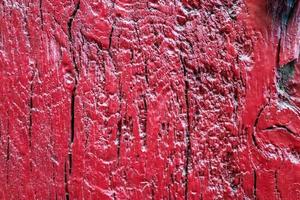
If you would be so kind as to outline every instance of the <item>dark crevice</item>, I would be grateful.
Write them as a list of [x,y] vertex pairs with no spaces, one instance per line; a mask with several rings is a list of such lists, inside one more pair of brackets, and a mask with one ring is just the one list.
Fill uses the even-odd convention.
[[257,176],[255,168],[253,171],[253,192],[254,200],[258,199],[257,198]]
[[69,19],[67,24],[68,26],[68,36],[70,41],[73,42],[72,32],[72,28],[73,22],[80,7],[80,1],[78,1],[75,6],[75,8],[72,13]]
[[119,161],[121,156],[121,144],[122,130],[123,122],[121,113],[122,101],[123,97],[122,94],[122,90],[121,77],[119,77],[118,85],[119,91],[119,97],[118,95],[119,101],[119,108],[118,112],[120,116],[120,118],[117,125],[118,126],[117,129],[118,127],[117,134],[117,162],[119,165]]
[[42,7],[43,3],[43,0],[39,0],[39,13],[42,27],[42,31],[43,30],[44,22],[43,15],[43,11]]
[[69,172],[71,175],[72,171],[72,146],[74,141],[75,135],[75,106],[76,90],[76,85],[75,85],[72,92],[71,99],[71,133],[69,147],[68,153],[69,167]]
[[71,143],[75,142],[74,141],[75,133],[75,103],[76,93],[75,89],[73,89],[71,99]]
[[72,145],[74,141],[75,135],[75,107],[76,93],[79,76],[79,70],[76,62],[74,49],[73,42],[74,44],[72,33],[72,28],[73,22],[79,10],[80,6],[80,2],[79,0],[76,4],[71,16],[70,17],[67,24],[68,26],[68,36],[70,44],[70,51],[72,56],[73,68],[74,66],[75,81],[73,89],[71,95],[71,106],[70,110],[71,124],[71,132],[69,144],[68,155],[69,166],[69,170],[68,170],[71,175],[72,171]]
[[281,45],[281,39],[282,41],[281,37],[281,33],[280,31],[280,36],[278,40],[277,50],[276,61],[277,66],[279,67],[280,63],[279,65],[280,61],[280,57]]
[[108,49],[110,50],[111,49],[112,41],[112,37],[114,30],[114,23],[113,23],[109,37],[109,45]]
[[130,59],[131,65],[133,65],[135,54],[134,55],[134,51],[131,47],[130,49],[130,54],[131,52]]
[[254,131],[252,134],[252,141],[254,145],[258,148],[258,143],[255,136],[255,135]]
[[188,170],[190,162],[191,152],[191,147],[190,128],[190,104],[188,94],[189,96],[189,86],[187,70],[185,61],[181,54],[180,55],[180,59],[184,75],[185,92],[184,90],[185,95],[186,113],[187,128],[185,136],[186,147],[185,154],[186,158],[185,163],[185,186],[185,200],[189,199],[188,198]]
[[148,69],[148,60],[146,60],[144,64],[145,67],[144,70],[146,83],[149,85],[149,81],[148,74],[149,74]]
[[277,199],[281,200],[282,198],[281,192],[278,185],[278,172],[276,169],[275,174],[275,190],[277,197]]
[[147,144],[147,122],[148,108],[146,98],[144,94],[143,96],[143,103],[144,111],[142,119],[143,127],[143,135],[144,133],[142,140],[143,138],[143,146],[146,150]]
[[72,153],[70,150],[68,153],[69,167],[69,174],[73,173],[72,172]]
[[254,130],[252,132],[252,136],[251,134],[253,144],[258,148],[258,144],[255,136],[256,129],[260,118],[263,112],[270,103],[270,98],[269,96],[268,101],[265,105],[261,107],[258,113],[254,123]]
[[[240,106],[239,101],[239,97],[238,90],[234,90],[233,98],[234,112],[235,120],[238,121],[238,118],[239,104]],[[237,86],[237,88],[241,86],[237,85],[236,88]]]
[[297,134],[287,127],[287,126],[279,124],[275,124],[271,126],[266,128],[266,129],[263,130],[278,130],[282,129],[280,130],[284,130],[286,131],[292,135],[297,136]]
[[262,113],[268,104],[265,104],[259,111],[254,123],[254,124],[255,129],[257,125]]
[[112,26],[109,36],[109,40],[108,51],[109,55],[111,58],[112,60],[113,57],[111,52],[112,40],[113,35],[115,27],[116,20],[114,21],[113,22]]

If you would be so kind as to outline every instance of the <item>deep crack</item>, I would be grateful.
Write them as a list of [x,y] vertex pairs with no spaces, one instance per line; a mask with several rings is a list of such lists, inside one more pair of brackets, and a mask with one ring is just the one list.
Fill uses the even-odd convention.
[[43,3],[43,0],[39,0],[39,13],[42,27],[42,31],[43,30],[44,22],[43,15],[43,11],[42,7]]
[[75,107],[76,93],[79,76],[79,70],[76,62],[74,48],[73,43],[74,43],[72,35],[72,28],[73,22],[80,7],[80,1],[78,1],[72,14],[69,19],[68,24],[67,22],[68,28],[68,34],[70,45],[70,51],[72,56],[73,68],[74,66],[75,81],[73,89],[71,95],[71,108],[70,112],[71,122],[71,133],[69,147],[68,151],[69,169],[69,174],[73,173],[72,172],[72,145],[74,141],[75,135]]
[[185,61],[181,54],[180,55],[180,59],[184,75],[185,92],[184,90],[185,95],[186,113],[187,128],[185,136],[186,148],[185,157],[186,155],[185,166],[185,200],[189,199],[188,198],[188,170],[190,161],[191,151],[190,131],[190,105],[188,96],[189,90],[189,84],[187,75],[187,71]]
[[70,41],[73,42],[72,32],[72,28],[73,22],[75,18],[80,7],[80,1],[78,1],[75,6],[75,8],[72,13],[69,19],[67,24],[68,26],[68,36]]
[[257,199],[257,176],[255,168],[253,171],[253,180],[254,178],[253,183],[253,195],[255,200]]
[[254,124],[254,128],[252,132],[252,136],[251,134],[253,144],[258,148],[259,148],[255,135],[256,129],[260,118],[263,112],[270,103],[270,97],[268,97],[268,102],[261,107],[256,117]]
[[287,126],[279,124],[274,124],[276,125],[273,125],[269,127],[268,127],[265,129],[263,130],[284,130],[291,134],[292,135],[297,137],[297,134],[289,128]]

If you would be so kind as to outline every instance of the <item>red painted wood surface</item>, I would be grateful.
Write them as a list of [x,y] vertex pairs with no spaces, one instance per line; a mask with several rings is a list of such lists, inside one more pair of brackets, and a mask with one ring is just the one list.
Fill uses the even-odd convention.
[[300,199],[300,64],[299,60],[300,42],[300,2],[295,0],[140,0],[0,0],[0,199],[206,199]]

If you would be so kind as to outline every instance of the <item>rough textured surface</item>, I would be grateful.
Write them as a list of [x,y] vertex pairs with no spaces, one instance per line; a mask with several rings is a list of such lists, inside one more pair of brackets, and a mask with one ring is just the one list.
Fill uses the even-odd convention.
[[206,199],[300,199],[300,64],[299,60],[300,40],[300,2],[295,0],[135,0],[0,0],[0,199]]

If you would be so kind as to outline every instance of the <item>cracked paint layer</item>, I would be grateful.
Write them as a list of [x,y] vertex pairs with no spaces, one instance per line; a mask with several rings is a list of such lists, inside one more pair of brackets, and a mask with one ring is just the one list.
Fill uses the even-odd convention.
[[12,1],[2,0],[0,4],[0,126],[0,199],[189,199],[300,199],[300,61],[300,4],[298,0],[209,0],[205,1],[189,0],[144,0],[140,1],[130,0],[18,0]]

